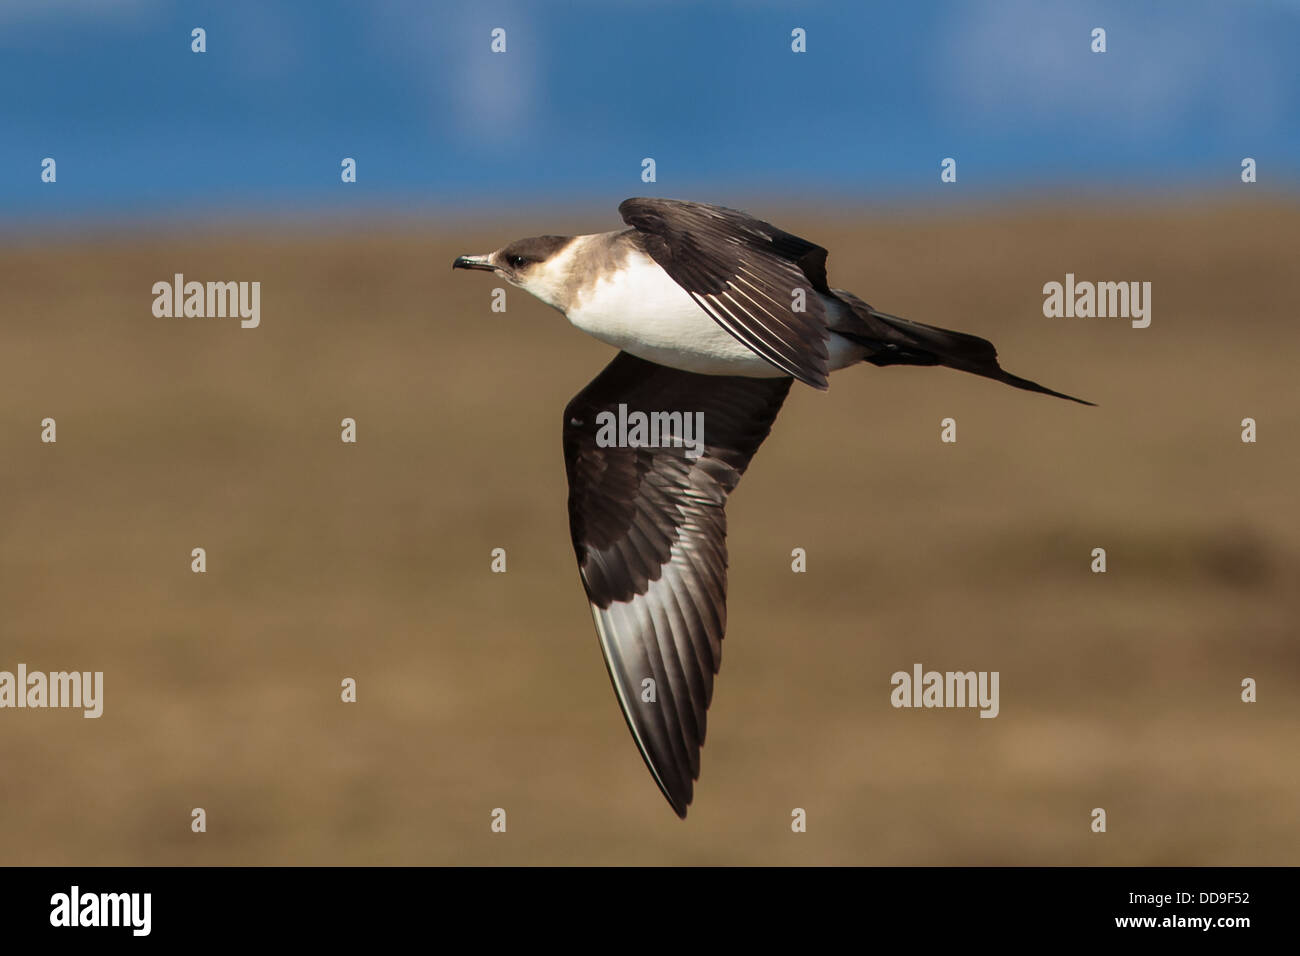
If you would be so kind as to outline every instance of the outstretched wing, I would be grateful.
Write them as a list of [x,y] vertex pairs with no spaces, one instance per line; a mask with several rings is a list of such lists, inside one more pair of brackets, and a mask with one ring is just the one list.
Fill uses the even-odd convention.
[[[569,490],[570,528],[581,575],[610,677],[627,723],[650,772],[677,814],[683,818],[692,797],[726,622],[726,500],[770,429],[792,380],[703,375],[668,368],[622,353],[566,406],[563,439]],[[657,430],[660,447],[645,447],[656,433],[636,434],[637,412],[664,425]],[[619,434],[619,421],[633,426]]]
[[623,220],[638,231],[643,248],[721,327],[776,367],[816,388],[827,388],[829,322],[819,293],[829,296],[825,265],[827,250],[739,211],[718,206],[668,199],[632,198],[618,206]]

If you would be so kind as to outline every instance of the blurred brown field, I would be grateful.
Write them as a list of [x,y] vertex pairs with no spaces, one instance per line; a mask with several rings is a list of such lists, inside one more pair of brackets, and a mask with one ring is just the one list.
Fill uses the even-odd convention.
[[[291,229],[257,224],[199,235],[163,230],[7,241],[0,249],[6,305],[0,340],[0,670],[104,670],[104,717],[87,721],[78,711],[0,710],[0,864],[1300,864],[1300,454],[1295,377],[1300,338],[1293,300],[1300,204],[1275,195],[1250,203],[1203,196],[1148,202],[809,213],[786,201],[749,202],[749,210],[830,247],[831,281],[898,315],[990,337],[1009,370],[1100,404],[1089,409],[942,369],[858,368],[837,374],[827,395],[797,386],[731,504],[731,616],[695,801],[685,823],[674,818],[639,759],[610,689],[568,541],[560,426],[562,407],[613,355],[516,289],[504,315],[489,311],[492,278],[449,271],[455,254],[485,252],[523,234],[616,228],[615,214],[529,216],[478,226],[441,222]],[[1000,670],[1002,714],[890,708],[890,674],[918,663],[937,670]],[[151,285],[180,271],[190,280],[261,280],[262,327],[243,331],[236,320],[153,318]],[[1044,319],[1041,286],[1070,272],[1081,279],[1152,282],[1152,327],[1139,331],[1121,319]],[[340,703],[340,680],[357,678],[359,703]],[[489,573],[494,547],[508,549],[508,574]],[[958,443],[939,442],[939,421],[957,419]],[[340,442],[341,418],[357,419],[358,444]],[[1259,703],[1240,702],[1242,678],[1258,680]],[[1242,418],[1258,420],[1258,444],[1240,442]],[[1108,573],[1090,573],[1092,548],[1107,549]],[[58,444],[39,442],[44,417],[57,419]],[[191,808],[206,808],[208,833],[190,832]],[[807,549],[808,573],[790,573],[793,547]],[[790,833],[793,807],[807,809],[808,833]],[[1108,833],[1090,832],[1092,808],[1108,810]],[[193,547],[207,549],[208,573],[190,572]],[[495,807],[507,809],[508,833],[489,831]]]

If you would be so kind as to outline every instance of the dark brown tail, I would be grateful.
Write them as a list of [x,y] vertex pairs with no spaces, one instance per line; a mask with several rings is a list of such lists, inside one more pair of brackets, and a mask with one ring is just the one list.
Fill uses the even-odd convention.
[[965,333],[938,328],[877,311],[851,294],[832,290],[839,297],[852,306],[863,326],[851,329],[833,328],[837,334],[872,350],[865,360],[878,366],[897,365],[938,365],[973,373],[1025,390],[1041,393],[1091,406],[1096,404],[1051,389],[1007,372],[999,366],[995,347],[985,339]]

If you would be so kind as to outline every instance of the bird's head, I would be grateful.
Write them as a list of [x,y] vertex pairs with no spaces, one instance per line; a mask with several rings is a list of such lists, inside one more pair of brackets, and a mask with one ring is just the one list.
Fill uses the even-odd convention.
[[489,271],[532,294],[548,304],[563,309],[563,296],[568,270],[561,253],[572,243],[574,237],[556,236],[541,236],[517,240],[490,254],[478,256],[460,256],[453,261],[453,268]]

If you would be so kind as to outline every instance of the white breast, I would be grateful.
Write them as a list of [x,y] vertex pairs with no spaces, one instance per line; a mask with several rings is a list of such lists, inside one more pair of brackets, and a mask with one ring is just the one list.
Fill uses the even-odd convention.
[[648,256],[633,251],[620,271],[580,291],[565,314],[572,324],[598,339],[646,360],[679,369],[708,374],[728,374],[755,377],[778,377],[785,374],[764,360],[718,325],[700,306]]

